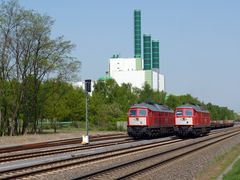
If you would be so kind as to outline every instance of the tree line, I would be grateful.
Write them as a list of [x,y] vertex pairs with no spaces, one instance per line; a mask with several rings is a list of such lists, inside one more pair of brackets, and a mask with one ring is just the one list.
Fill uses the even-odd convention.
[[[16,118],[12,122],[13,113],[17,110],[13,108],[13,100],[17,98],[16,90],[14,88],[16,83],[15,81],[5,82],[5,86],[7,83],[8,93],[4,103],[1,103],[1,122],[0,131],[1,135],[16,135],[29,133],[37,133],[42,131],[42,121],[48,119],[51,123],[53,129],[57,130],[57,122],[65,121],[76,123],[81,122],[85,122],[85,102],[86,95],[85,91],[81,88],[74,86],[70,83],[57,79],[50,79],[40,83],[38,92],[34,101],[34,88],[33,84],[28,84],[28,88],[23,91],[27,91],[27,100],[20,103]],[[164,104],[168,106],[174,110],[178,106],[184,103],[191,103],[203,106],[210,111],[212,120],[219,120],[236,119],[237,117],[236,113],[226,107],[222,107],[209,103],[206,104],[189,94],[183,95],[169,95],[165,92],[161,92],[153,91],[149,85],[145,84],[142,89],[135,88],[130,84],[123,84],[120,86],[113,80],[99,80],[94,85],[94,90],[89,98],[89,119],[91,126],[100,128],[107,130],[116,130],[116,121],[127,121],[127,113],[130,106],[137,103],[146,102],[150,102]],[[22,86],[20,82],[18,86]]]
[[169,95],[165,92],[161,92],[155,91],[147,84],[144,85],[142,89],[135,88],[130,85],[132,84],[124,84],[120,86],[113,80],[109,80],[105,81],[99,81],[95,84],[95,88],[92,95],[90,99],[91,108],[90,109],[91,114],[91,118],[94,123],[99,119],[100,119],[102,123],[112,121],[112,122],[121,121],[126,121],[127,117],[127,112],[129,107],[134,104],[144,102],[151,102],[155,103],[164,104],[168,106],[173,110],[177,107],[185,103],[189,103],[197,105],[202,106],[210,112],[212,120],[233,120],[237,118],[237,114],[232,110],[226,107],[221,107],[217,105],[210,103],[205,103],[201,101],[197,98],[193,97],[189,94],[183,95]]
[[[53,20],[49,17],[30,10],[26,10],[18,4],[18,1],[10,0],[11,1],[1,3],[0,8],[0,107],[0,135],[17,135],[29,133],[37,133],[42,131],[42,121],[49,120],[56,132],[57,126],[57,122],[62,121],[81,122],[85,122],[85,93],[82,88],[74,87],[70,82],[78,79],[80,65],[80,61],[70,55],[75,46],[69,41],[64,40],[62,36],[54,38],[51,37],[51,28],[53,25]],[[226,107],[220,107],[210,103],[206,104],[188,94],[179,96],[173,95],[169,95],[165,92],[161,92],[153,91],[148,84],[145,84],[142,89],[135,88],[130,84],[123,84],[120,86],[112,79],[104,81],[97,81],[94,86],[94,90],[89,98],[89,119],[91,125],[110,130],[114,130],[117,121],[126,121],[128,108],[133,104],[145,101],[150,101],[165,104],[173,109],[185,102],[197,104],[204,106],[211,112],[211,116],[213,120],[229,119],[235,119],[236,114],[231,110]]]
[[[30,123],[32,123],[32,131],[36,132],[39,118],[43,107],[39,106],[45,99],[39,96],[45,97],[45,93],[41,88],[43,82],[53,79],[57,81],[66,81],[74,78],[80,66],[80,62],[75,58],[71,56],[71,52],[74,46],[70,41],[67,41],[61,36],[55,38],[51,38],[51,28],[54,22],[50,17],[38,13],[31,10],[27,10],[20,6],[17,0],[12,0],[8,1],[3,1],[0,5],[0,134],[3,135],[7,132],[8,135],[19,134],[26,134]],[[22,129],[19,129],[19,118],[23,121]]]

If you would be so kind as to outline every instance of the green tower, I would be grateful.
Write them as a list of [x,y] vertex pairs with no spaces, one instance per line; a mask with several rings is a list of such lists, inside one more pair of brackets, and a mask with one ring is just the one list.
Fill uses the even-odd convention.
[[143,40],[144,44],[143,42],[144,53],[143,51],[144,55],[144,70],[151,70],[152,66],[152,59],[151,50],[152,52],[151,47],[151,35],[148,35],[144,34],[143,36]]
[[137,58],[141,58],[141,11],[139,10],[134,10],[134,57]]
[[154,41],[153,39],[152,44],[152,68],[156,68],[159,69],[159,41]]

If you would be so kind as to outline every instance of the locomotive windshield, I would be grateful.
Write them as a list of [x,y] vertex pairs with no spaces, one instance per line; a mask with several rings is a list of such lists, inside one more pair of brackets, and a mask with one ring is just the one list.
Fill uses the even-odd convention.
[[137,110],[132,110],[134,109],[130,110],[130,111],[129,115],[132,116],[136,116],[137,114]]
[[183,114],[183,110],[176,110],[176,116],[182,116]]
[[129,116],[147,116],[147,110],[145,109],[137,109],[139,110],[135,109],[131,109],[129,112]]
[[141,109],[140,111],[139,109],[139,116],[146,116],[146,110],[145,109]]
[[185,110],[185,115],[188,116],[192,116],[192,110]]

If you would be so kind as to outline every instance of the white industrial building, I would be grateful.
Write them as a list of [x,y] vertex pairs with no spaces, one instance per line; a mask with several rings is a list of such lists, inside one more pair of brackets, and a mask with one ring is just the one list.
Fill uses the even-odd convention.
[[141,10],[135,10],[134,13],[134,58],[121,58],[115,55],[109,59],[109,74],[111,78],[112,78],[120,85],[123,83],[131,83],[133,87],[142,88],[145,83],[149,84],[152,89],[156,91],[165,91],[164,82],[164,76],[160,72],[160,61],[159,44],[159,40],[152,40],[151,35],[147,34],[143,34],[143,55],[142,52],[142,46],[141,23]]
[[146,82],[150,85],[153,90],[160,91],[164,91],[164,77],[163,75],[159,73],[159,69],[157,69],[143,70],[143,59],[139,58],[110,58],[109,61],[109,75],[120,85],[123,83],[131,83],[133,87],[142,88]]
[[[156,91],[165,91],[165,82],[164,75],[160,74],[160,61],[159,44],[159,40],[152,40],[152,36],[148,34],[144,34],[142,39],[141,28],[141,10],[134,10],[134,58],[120,58],[118,54],[109,59],[109,64],[108,75],[104,77],[99,79],[100,80],[114,79],[119,85],[126,83],[130,83],[134,87],[142,89],[145,83],[149,84],[152,89]],[[76,86],[84,88],[84,82],[74,83],[75,87]],[[92,91],[93,89],[93,82],[92,84]],[[142,41],[143,43],[143,49],[142,46]]]

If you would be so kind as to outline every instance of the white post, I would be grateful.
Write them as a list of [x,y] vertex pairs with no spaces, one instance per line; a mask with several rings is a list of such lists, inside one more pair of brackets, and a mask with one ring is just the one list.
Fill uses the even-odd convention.
[[89,142],[89,135],[88,137],[89,132],[89,128],[88,115],[88,92],[89,91],[85,90],[86,96],[86,105],[85,103],[86,107],[86,136],[83,135],[82,138],[82,144],[88,144]]

